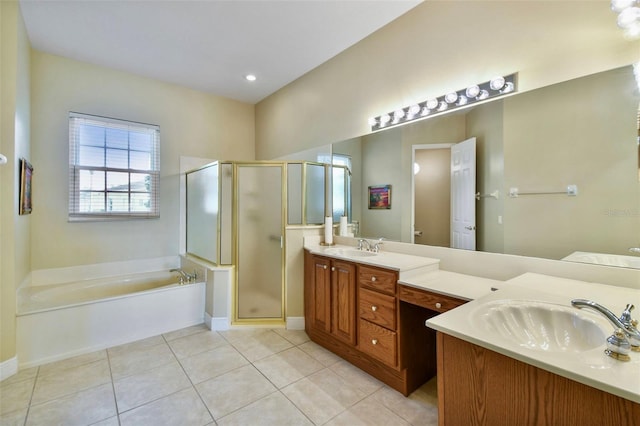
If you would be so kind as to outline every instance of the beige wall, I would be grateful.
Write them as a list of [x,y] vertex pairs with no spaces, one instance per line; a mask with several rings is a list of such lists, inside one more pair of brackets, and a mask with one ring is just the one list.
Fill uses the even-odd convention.
[[270,159],[316,146],[360,136],[369,132],[367,118],[475,83],[490,80],[494,75],[518,72],[520,90],[525,91],[628,64],[638,60],[638,43],[625,40],[606,1],[491,1],[426,1],[398,19],[256,105],[256,155],[258,159]]
[[[161,82],[44,53],[32,51],[32,113],[33,161],[37,171],[34,195],[32,269],[48,268],[175,255],[179,250],[179,156],[242,160],[254,160],[254,106],[247,104]],[[130,221],[71,223],[67,222],[68,204],[68,111],[73,111],[156,124],[161,128],[161,166],[160,219]]]
[[498,190],[498,199],[483,197],[476,204],[476,246],[477,250],[499,253],[504,253],[504,227],[499,222],[499,218],[504,219],[504,200],[505,196],[504,183],[503,122],[503,101],[495,101],[473,109],[466,115],[467,137],[476,137],[477,177],[476,188],[483,196]]
[[521,192],[534,191],[563,191],[569,183],[578,185],[579,195],[573,198],[563,195],[532,195],[505,199],[504,249],[507,253],[546,257],[559,259],[570,254],[576,249],[626,255],[628,248],[638,246],[640,191],[638,179],[636,114],[639,98],[630,66],[504,99],[504,140],[505,190],[516,186]]
[[30,47],[23,21],[17,2],[3,0],[0,4],[1,33],[0,38],[1,65],[0,78],[0,100],[1,104],[0,121],[0,152],[8,157],[8,163],[0,168],[0,263],[0,363],[14,358],[16,352],[15,325],[16,287],[26,279],[30,270],[30,238],[32,218],[28,215],[18,216],[19,196],[19,158],[31,159],[30,128],[30,98],[29,94],[30,60],[29,55]]

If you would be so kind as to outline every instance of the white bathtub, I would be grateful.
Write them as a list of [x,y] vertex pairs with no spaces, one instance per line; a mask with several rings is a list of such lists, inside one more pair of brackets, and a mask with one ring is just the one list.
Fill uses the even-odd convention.
[[168,332],[204,322],[205,305],[205,282],[178,285],[176,273],[161,271],[56,284],[28,286],[18,290],[17,304],[17,357],[21,368],[26,368]]

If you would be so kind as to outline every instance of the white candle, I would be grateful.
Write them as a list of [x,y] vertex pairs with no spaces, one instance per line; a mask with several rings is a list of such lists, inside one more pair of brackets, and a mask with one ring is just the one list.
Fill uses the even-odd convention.
[[325,244],[329,245],[333,244],[333,226],[332,217],[328,216],[325,219]]

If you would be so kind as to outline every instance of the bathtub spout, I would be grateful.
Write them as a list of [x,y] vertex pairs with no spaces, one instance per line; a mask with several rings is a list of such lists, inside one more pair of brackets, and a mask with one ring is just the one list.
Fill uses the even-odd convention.
[[190,278],[189,274],[188,274],[181,269],[177,268],[172,268],[174,269],[170,269],[170,272],[177,272],[180,274],[180,278],[179,279],[181,284],[185,282],[189,282]]

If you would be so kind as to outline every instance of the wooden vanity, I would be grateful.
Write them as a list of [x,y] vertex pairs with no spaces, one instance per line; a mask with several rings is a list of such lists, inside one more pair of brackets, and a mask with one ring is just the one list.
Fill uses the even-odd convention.
[[436,374],[436,331],[425,327],[425,320],[466,302],[465,301],[398,284],[398,271],[319,255],[305,251],[305,327],[310,339],[335,353],[407,396],[413,391]]

